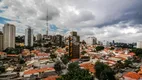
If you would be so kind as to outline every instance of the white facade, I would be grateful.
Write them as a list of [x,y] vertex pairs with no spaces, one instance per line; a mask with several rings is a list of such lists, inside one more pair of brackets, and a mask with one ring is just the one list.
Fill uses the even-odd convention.
[[41,40],[42,39],[42,35],[41,34],[37,34],[36,39],[37,40]]
[[104,40],[103,43],[104,48],[105,47],[109,47],[110,46],[109,42]]
[[95,37],[88,37],[86,43],[89,45],[93,45],[97,44],[97,38]]
[[142,48],[142,41],[138,41],[137,44],[137,48]]
[[16,27],[12,24],[5,24],[3,28],[4,38],[4,49],[9,48],[7,47],[11,47],[15,48],[15,41]]
[[33,28],[32,30],[29,26],[25,31],[25,45],[28,46],[33,46]]

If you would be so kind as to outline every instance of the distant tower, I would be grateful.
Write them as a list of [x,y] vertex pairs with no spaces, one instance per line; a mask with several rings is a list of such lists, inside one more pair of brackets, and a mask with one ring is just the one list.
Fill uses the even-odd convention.
[[47,17],[47,25],[46,23],[47,27],[46,34],[48,37],[48,24],[49,26],[48,21],[48,15]]
[[47,23],[47,29],[46,34],[48,37],[48,25]]
[[28,46],[33,46],[33,29],[30,28],[32,27],[28,27],[25,31],[25,45]]
[[113,44],[115,44],[115,41],[113,39]]
[[77,35],[77,32],[72,31],[71,34],[71,36],[69,36],[69,55],[72,59],[75,58],[79,58],[80,56],[80,36]]
[[0,51],[3,51],[3,34],[0,30]]
[[4,38],[4,49],[9,48],[7,47],[11,47],[15,48],[15,39],[16,27],[12,24],[7,24],[9,23],[5,24],[3,28]]

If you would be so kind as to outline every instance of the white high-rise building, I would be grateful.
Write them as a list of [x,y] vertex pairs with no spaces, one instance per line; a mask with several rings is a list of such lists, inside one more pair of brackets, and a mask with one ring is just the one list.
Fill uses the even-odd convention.
[[86,43],[89,45],[93,45],[97,44],[97,38],[95,37],[88,37]]
[[110,43],[109,42],[104,40],[103,43],[104,48],[105,47],[109,47],[110,45]]
[[33,46],[33,29],[30,28],[32,27],[28,27],[25,31],[25,45],[28,46]]
[[137,44],[137,48],[142,48],[142,41],[138,41]]
[[11,47],[15,48],[15,41],[16,27],[12,24],[7,24],[9,23],[5,24],[3,28],[4,38],[4,49],[9,48],[7,47]]
[[41,34],[37,34],[36,39],[37,40],[42,40],[42,35]]

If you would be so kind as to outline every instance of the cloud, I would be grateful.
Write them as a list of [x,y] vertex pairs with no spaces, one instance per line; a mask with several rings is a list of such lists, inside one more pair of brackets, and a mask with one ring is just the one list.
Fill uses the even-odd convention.
[[[47,26],[50,28],[50,24],[51,25],[54,25],[58,27],[54,30],[55,29],[50,29],[49,34],[54,34],[59,33],[64,35],[69,34],[70,31],[74,30],[78,32],[78,33],[81,37],[81,39],[85,39],[89,36],[94,36],[98,38],[98,40],[106,40],[110,41],[115,40],[126,42],[124,41],[130,42],[134,42],[140,40],[142,40],[141,35],[142,37],[142,13],[141,9],[142,5],[142,1],[140,0],[122,0],[124,1],[116,0],[65,0],[13,0],[15,1],[7,0],[1,0],[0,5],[0,17],[7,19],[9,20],[5,20],[3,18],[0,22],[1,28],[4,23],[11,23],[15,25],[17,30],[17,34],[21,34],[19,35],[25,34],[24,31],[26,27],[27,29],[27,25],[32,27],[34,29],[34,33],[36,34],[40,32],[40,33],[45,34],[46,32]],[[48,22],[49,26],[47,23]]]
[[47,20],[51,20],[56,17],[59,16],[59,10],[55,7],[47,4],[43,4],[42,7],[43,8],[40,8],[41,13],[42,12],[40,16],[39,14],[39,19],[49,21]]
[[95,18],[94,23],[95,21],[95,27],[103,27],[107,25],[111,25],[116,24],[123,21],[132,21],[137,24],[141,24],[142,22],[141,23],[142,19],[141,21],[142,14],[142,11],[140,10],[142,6],[142,1],[140,0],[134,1],[136,0],[130,0],[132,1],[127,0],[123,0],[123,2],[118,0],[108,0],[110,1],[104,0],[94,0],[88,1],[90,0],[85,1],[77,0],[79,1],[71,0],[72,4],[76,4],[73,6],[76,6],[76,9],[86,9],[91,11],[95,14]]

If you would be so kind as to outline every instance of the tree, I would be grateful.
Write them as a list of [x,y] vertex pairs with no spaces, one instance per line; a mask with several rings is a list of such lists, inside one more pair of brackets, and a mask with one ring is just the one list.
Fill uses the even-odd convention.
[[90,74],[88,70],[82,69],[79,67],[78,63],[70,63],[68,67],[68,71],[65,75],[61,75],[61,77],[59,78],[56,79],[58,80],[93,80],[93,78],[91,74]]
[[120,69],[125,68],[125,66],[121,61],[117,61],[117,62],[113,69],[114,69],[115,73],[120,72]]
[[132,63],[132,61],[128,59],[124,61],[125,68],[126,67],[130,67],[130,66]]
[[98,78],[100,80],[115,80],[114,73],[112,69],[107,65],[101,62],[96,62],[95,66],[94,67],[96,71],[96,78]]
[[20,59],[19,63],[22,64],[26,63],[25,62],[25,60],[24,59]]
[[104,49],[104,47],[102,46],[97,46],[96,49],[96,51],[100,51]]
[[54,68],[57,74],[61,74],[62,69],[61,64],[60,62],[56,62],[54,66]]
[[137,55],[135,56],[140,56],[138,57],[142,58],[142,49],[138,48],[134,48],[133,50],[132,48],[132,52],[133,52]]
[[29,49],[30,51],[35,49],[34,48],[33,46],[25,46],[25,49]]
[[66,53],[65,55],[61,57],[62,62],[66,65],[69,61],[69,57]]
[[21,53],[22,49],[20,48],[15,48],[9,47],[5,49],[4,52],[6,52],[8,54],[17,54]]
[[78,69],[80,69],[78,63],[76,62],[74,63],[70,63],[68,66],[68,70],[69,72],[73,72],[77,70]]
[[57,57],[56,54],[52,54],[54,53],[50,54],[50,56],[52,59]]
[[82,51],[81,54],[83,55],[88,52],[85,51]]
[[1,73],[5,72],[5,68],[6,67],[2,66],[0,68],[0,73]]
[[116,48],[112,47],[111,46],[110,50],[114,50]]

